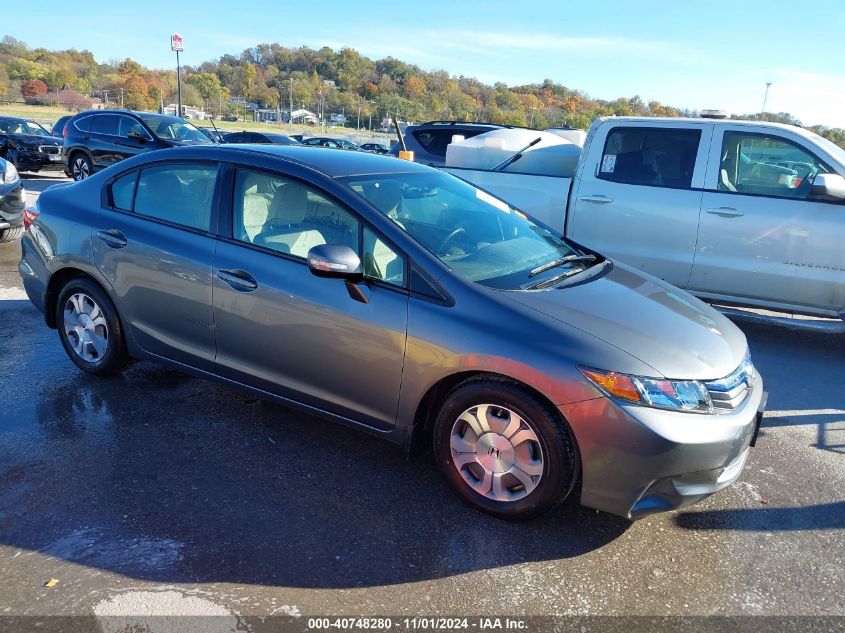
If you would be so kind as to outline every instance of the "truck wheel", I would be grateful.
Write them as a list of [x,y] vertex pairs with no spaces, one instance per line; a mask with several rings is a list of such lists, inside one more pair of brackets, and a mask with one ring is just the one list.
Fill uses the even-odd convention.
[[468,381],[458,386],[447,396],[436,421],[434,436],[435,455],[441,470],[460,497],[479,510],[507,520],[526,520],[547,512],[563,501],[573,488],[580,471],[578,452],[567,425],[558,412],[517,383],[506,379],[482,378]]
[[68,356],[83,371],[100,376],[108,376],[119,372],[127,366],[129,360],[122,325],[113,304],[101,287],[88,278],[77,278],[68,282],[62,290],[59,296],[56,309],[56,320],[59,337]]

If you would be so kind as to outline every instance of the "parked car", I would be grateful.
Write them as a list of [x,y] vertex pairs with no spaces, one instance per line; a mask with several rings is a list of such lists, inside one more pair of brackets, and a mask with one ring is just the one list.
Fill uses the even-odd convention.
[[[448,167],[443,168],[497,195],[574,240],[721,305],[749,306],[836,320],[765,318],[766,320],[845,333],[845,276],[845,150],[808,130],[776,123],[709,119],[610,117],[594,121],[573,170],[553,176],[522,173],[519,160],[502,171]],[[761,320],[759,313],[743,314],[736,309],[731,313]]]
[[240,120],[238,116],[234,115],[225,115],[221,117],[221,120],[228,122],[236,122]]
[[21,236],[23,232],[23,215],[25,204],[25,192],[20,177],[13,163],[0,158],[0,243],[13,241]]
[[313,137],[309,138],[305,138],[301,143],[308,146],[315,146],[336,149],[341,149],[353,151],[363,151],[361,147],[351,142],[344,139],[321,137]]
[[294,140],[298,141],[300,143],[304,142],[303,141],[304,135],[302,134],[292,134],[288,136]]
[[[445,165],[446,148],[454,137],[472,138],[477,135],[494,130],[509,127],[487,123],[447,121],[431,121],[417,125],[408,125],[403,134],[407,150],[414,152],[414,160],[419,163],[438,167]],[[387,151],[391,155],[397,157],[402,145],[396,143]]]
[[52,137],[46,129],[36,122],[31,120],[13,117],[0,117],[0,157],[14,164],[19,172],[61,171],[63,167],[61,160],[61,140]]
[[224,144],[147,153],[88,179],[42,193],[34,222],[23,238],[20,271],[26,293],[58,335],[73,364],[94,376],[120,372],[130,358],[153,360],[252,389],[259,394],[394,441],[408,448],[432,445],[440,468],[457,493],[473,506],[500,517],[520,520],[545,512],[577,489],[582,504],[633,518],[689,504],[727,486],[738,477],[756,437],[765,399],[762,380],[751,363],[744,334],[717,311],[675,287],[560,238],[497,198],[443,172],[385,156],[273,145],[249,146]]
[[71,119],[73,115],[65,115],[56,120],[53,125],[51,129],[51,135],[59,138],[63,138],[63,133],[65,124]]
[[361,149],[379,154],[387,154],[389,150],[388,146],[378,143],[367,143],[360,145]]
[[198,126],[197,129],[207,136],[210,140],[216,143],[220,143],[224,142],[223,137],[226,132],[213,127],[206,127]]
[[296,145],[300,143],[286,135],[277,133],[257,132],[252,132],[244,131],[242,132],[236,132],[228,133],[223,135],[223,142],[230,143],[252,143],[267,144],[290,145]]
[[151,113],[122,110],[99,111],[91,110],[75,115],[65,126],[62,156],[66,173],[76,181],[83,180],[95,172],[108,167],[137,154],[170,147],[211,144],[211,140],[193,125],[178,117]]

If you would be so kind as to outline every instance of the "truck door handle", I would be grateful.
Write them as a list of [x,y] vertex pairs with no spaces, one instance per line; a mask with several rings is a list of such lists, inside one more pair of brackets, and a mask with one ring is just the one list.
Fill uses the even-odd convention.
[[255,279],[248,272],[238,269],[234,270],[219,270],[216,275],[218,278],[231,286],[236,290],[243,291],[251,291],[257,289],[258,285]]
[[106,243],[109,247],[117,249],[125,247],[128,243],[128,242],[124,234],[118,230],[113,229],[109,230],[101,230],[96,232],[96,237]]
[[613,202],[613,199],[605,195],[598,194],[580,198],[581,201],[596,204],[608,204]]
[[720,217],[730,218],[733,217],[739,217],[744,215],[744,213],[734,208],[730,207],[719,207],[717,208],[712,208],[706,209],[706,213],[719,216]]

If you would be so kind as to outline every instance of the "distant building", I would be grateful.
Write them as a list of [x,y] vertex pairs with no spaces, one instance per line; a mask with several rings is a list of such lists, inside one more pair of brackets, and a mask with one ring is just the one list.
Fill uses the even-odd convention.
[[330,122],[342,125],[346,124],[347,118],[345,114],[339,113],[334,113],[330,115]]
[[[200,108],[189,106],[182,104],[182,117],[186,119],[193,119],[202,120],[206,119],[208,115]],[[177,111],[177,104],[170,104],[161,108],[161,114],[175,116]]]
[[55,92],[55,102],[70,111],[79,111],[91,109],[103,109],[103,102],[98,98],[89,97],[82,94],[65,86],[64,88]]

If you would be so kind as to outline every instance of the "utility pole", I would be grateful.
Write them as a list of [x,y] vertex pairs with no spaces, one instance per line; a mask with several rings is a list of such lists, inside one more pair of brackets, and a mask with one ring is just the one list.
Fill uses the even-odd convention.
[[292,128],[292,123],[293,101],[293,79],[291,76],[290,80],[289,103],[289,132],[291,135],[293,131]]
[[179,53],[183,50],[183,39],[181,35],[175,32],[171,37],[171,50],[176,52],[177,87],[177,111],[176,116],[181,117],[183,116],[182,107],[181,71]]
[[773,82],[767,80],[766,85],[763,102],[762,106],[761,115],[765,115],[767,102],[770,87]]

